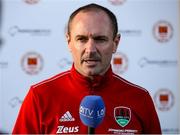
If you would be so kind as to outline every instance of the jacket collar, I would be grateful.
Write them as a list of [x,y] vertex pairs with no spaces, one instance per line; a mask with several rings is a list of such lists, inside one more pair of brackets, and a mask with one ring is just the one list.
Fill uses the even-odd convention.
[[88,87],[101,87],[105,86],[106,83],[109,82],[112,77],[112,69],[110,65],[110,67],[104,75],[100,75],[94,76],[94,79],[92,80],[89,78],[82,75],[75,69],[74,64],[73,64],[71,69],[71,73],[73,80],[81,85],[86,85]]

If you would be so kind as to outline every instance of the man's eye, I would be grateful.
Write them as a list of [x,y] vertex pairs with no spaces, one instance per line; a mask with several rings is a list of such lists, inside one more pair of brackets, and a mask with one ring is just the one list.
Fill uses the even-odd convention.
[[88,39],[81,37],[83,38],[78,38],[77,40],[81,42],[86,42],[87,40]]
[[106,42],[108,40],[105,38],[95,38],[96,43],[97,42],[101,42],[99,43],[103,42]]
[[99,39],[96,40],[102,41],[106,41],[106,39],[101,38]]

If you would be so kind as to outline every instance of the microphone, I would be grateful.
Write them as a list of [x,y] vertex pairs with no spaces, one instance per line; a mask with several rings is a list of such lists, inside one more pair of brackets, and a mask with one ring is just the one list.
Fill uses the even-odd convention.
[[94,134],[95,132],[95,128],[102,122],[105,115],[105,106],[103,100],[100,96],[91,95],[89,96],[85,96],[82,100],[80,104],[79,112],[80,118],[83,124],[87,126],[88,126],[88,134]]

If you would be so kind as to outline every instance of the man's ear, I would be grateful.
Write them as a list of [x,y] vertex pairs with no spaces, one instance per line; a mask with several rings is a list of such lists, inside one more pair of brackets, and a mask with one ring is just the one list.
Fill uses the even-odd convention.
[[68,44],[69,51],[71,52],[72,49],[71,48],[70,42],[71,38],[70,40],[70,36],[67,32],[66,34],[66,40]]
[[118,33],[114,39],[113,48],[113,53],[115,53],[118,47],[120,41],[121,35],[119,34]]
[[67,32],[66,35],[66,40],[69,45],[70,40],[70,36]]

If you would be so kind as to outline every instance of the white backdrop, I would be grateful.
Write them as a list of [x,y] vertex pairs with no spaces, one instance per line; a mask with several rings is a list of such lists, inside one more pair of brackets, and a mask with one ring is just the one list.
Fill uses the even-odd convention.
[[160,120],[163,132],[164,133],[179,133],[178,123],[179,125],[179,99],[178,70],[179,56],[178,52],[180,23],[179,21],[180,13],[180,5],[178,0],[92,0],[8,0],[2,0],[2,13],[1,24],[2,22],[1,33],[3,42],[0,46],[0,131],[11,133],[15,121],[22,102],[30,86],[31,85],[43,80],[68,69],[71,67],[72,61],[71,56],[68,50],[64,35],[65,33],[67,21],[70,14],[73,10],[83,5],[93,2],[100,4],[107,7],[115,13],[117,17],[119,25],[119,31],[122,35],[120,44],[117,52],[113,57],[112,62],[113,70],[124,78],[145,88],[149,91],[154,101]]

